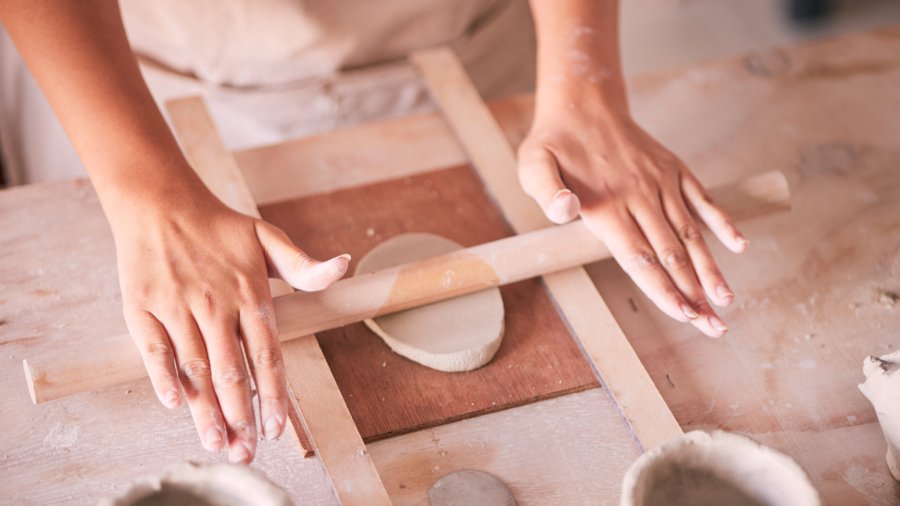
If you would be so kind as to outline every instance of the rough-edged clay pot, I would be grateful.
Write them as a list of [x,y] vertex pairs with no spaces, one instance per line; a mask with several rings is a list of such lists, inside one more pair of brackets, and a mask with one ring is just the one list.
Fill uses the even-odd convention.
[[672,439],[644,454],[633,463],[624,477],[621,501],[621,506],[704,506],[711,505],[748,506],[819,506],[819,496],[798,464],[785,455],[745,437],[721,431],[710,432],[694,431]]
[[864,362],[863,371],[867,379],[858,387],[872,404],[886,440],[887,448],[886,460],[891,473],[895,480],[900,481],[900,350],[880,357],[870,356]]
[[185,462],[169,469],[162,476],[146,478],[132,485],[120,495],[100,502],[97,506],[180,506],[185,505],[200,506],[294,506],[287,492],[274,484],[260,471],[243,465],[221,463],[211,464],[200,464]]

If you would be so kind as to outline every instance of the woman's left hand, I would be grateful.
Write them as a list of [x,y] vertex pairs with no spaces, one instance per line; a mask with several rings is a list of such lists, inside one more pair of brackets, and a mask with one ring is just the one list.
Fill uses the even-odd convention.
[[559,224],[572,220],[580,214],[588,228],[604,242],[620,265],[648,297],[664,312],[678,321],[690,322],[707,335],[719,338],[728,328],[709,305],[708,299],[720,307],[733,302],[734,295],[713,258],[693,216],[699,217],[727,248],[738,253],[744,250],[748,242],[721,208],[711,201],[703,187],[685,164],[625,114],[612,114],[570,101],[567,107],[547,112],[546,108],[538,114],[528,136],[519,149],[519,177],[524,190],[539,203],[550,220]]

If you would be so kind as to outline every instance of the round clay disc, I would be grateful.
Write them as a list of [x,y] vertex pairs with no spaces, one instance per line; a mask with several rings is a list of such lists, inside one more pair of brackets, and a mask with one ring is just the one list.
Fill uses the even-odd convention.
[[497,478],[485,472],[474,470],[463,470],[448,474],[438,479],[433,483],[428,492],[429,506],[462,506],[479,505],[502,506],[516,506],[517,502],[505,484]]
[[[383,339],[392,350],[402,356],[433,369],[448,372],[468,371],[483,366],[491,360],[500,346],[504,329],[504,308],[499,288],[494,288],[392,314],[365,320],[365,324]],[[451,252],[463,248],[459,244],[435,234],[413,233],[396,236],[381,243],[366,254],[358,263],[355,275],[372,272],[402,264]]]

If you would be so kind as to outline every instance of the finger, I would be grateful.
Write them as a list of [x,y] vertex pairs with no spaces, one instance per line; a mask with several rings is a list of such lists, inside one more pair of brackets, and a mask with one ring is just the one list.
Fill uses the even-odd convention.
[[715,338],[723,335],[727,328],[708,303],[702,286],[695,272],[695,268],[684,246],[674,232],[670,223],[664,214],[661,203],[657,201],[633,206],[632,214],[659,259],[662,266],[676,287],[701,317],[692,319],[691,323],[705,334]]
[[324,262],[313,259],[293,243],[281,229],[260,220],[256,226],[256,233],[265,254],[270,274],[279,276],[294,287],[304,291],[318,291],[326,288],[342,277],[346,272],[349,265],[350,255],[344,254]]
[[124,314],[129,332],[137,345],[154,390],[160,402],[167,408],[175,408],[180,404],[181,398],[177,372],[175,368],[174,355],[168,335],[163,325],[149,312],[142,310],[126,310]]
[[688,253],[698,277],[708,297],[720,306],[728,306],[734,299],[734,294],[717,265],[699,229],[686,206],[680,193],[674,192],[664,193],[663,200],[664,209],[672,226],[677,232]]
[[206,343],[212,377],[212,384],[224,417],[228,433],[229,461],[237,463],[248,463],[252,460],[257,444],[256,422],[252,405],[249,378],[239,337],[238,315],[228,315],[221,313],[202,313],[198,321]]
[[749,242],[738,230],[726,212],[713,202],[703,187],[693,175],[684,171],[680,179],[682,192],[685,201],[699,218],[703,221],[724,245],[734,252],[739,253],[745,250]]
[[241,310],[240,317],[240,326],[252,373],[256,384],[263,435],[270,441],[279,437],[284,429],[289,402],[285,376],[283,359],[274,320],[274,310],[270,301],[259,304],[251,304]]
[[545,149],[535,149],[521,154],[518,165],[518,171],[520,182],[524,191],[529,195],[540,205],[548,219],[555,223],[560,224],[566,223],[576,218],[580,211],[580,202],[577,196],[568,189],[562,180],[557,162],[554,156]]
[[221,449],[226,441],[226,428],[211,380],[211,371],[205,345],[196,323],[191,315],[186,311],[174,313],[164,321],[171,337],[179,372],[179,379],[188,403],[193,420],[202,444],[209,452]]
[[672,282],[665,270],[661,267],[658,258],[638,228],[628,211],[624,209],[582,212],[583,219],[590,230],[602,240],[623,269],[660,310],[678,321],[685,322],[699,317],[697,311],[691,306]]

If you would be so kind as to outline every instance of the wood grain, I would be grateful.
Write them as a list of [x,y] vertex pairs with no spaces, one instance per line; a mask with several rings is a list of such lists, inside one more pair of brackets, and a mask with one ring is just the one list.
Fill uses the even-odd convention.
[[[548,296],[536,279],[501,287],[506,313],[506,329],[503,344],[491,363],[475,371],[450,374],[430,370],[395,354],[361,322],[318,334],[319,341],[361,434],[368,441],[591,387],[597,384]],[[285,230],[294,241],[316,257],[331,257],[336,251],[347,252],[357,259],[381,241],[405,232],[427,232],[439,234],[468,247],[507,236],[511,232],[485,195],[481,183],[469,167],[456,167],[358,188],[342,190],[261,207],[264,218]]]

